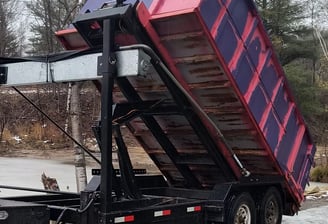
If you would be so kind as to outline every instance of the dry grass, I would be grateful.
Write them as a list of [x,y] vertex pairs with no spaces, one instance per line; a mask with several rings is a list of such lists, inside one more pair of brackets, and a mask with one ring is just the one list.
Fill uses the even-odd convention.
[[316,167],[311,170],[310,177],[311,181],[328,183],[328,150],[327,146],[317,146],[317,150],[315,156],[315,163]]
[[324,165],[326,166],[318,166],[311,170],[310,177],[311,181],[320,182],[328,183],[328,165]]
[[328,165],[328,147],[326,146],[317,146],[317,150],[315,156],[315,164],[318,166],[324,166]]

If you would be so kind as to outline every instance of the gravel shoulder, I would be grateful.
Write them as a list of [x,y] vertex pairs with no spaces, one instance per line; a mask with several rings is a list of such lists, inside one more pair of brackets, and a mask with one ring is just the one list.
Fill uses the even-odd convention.
[[301,211],[313,208],[324,206],[328,206],[328,183],[324,183],[310,182],[310,184],[306,189],[306,199],[303,203],[301,207]]

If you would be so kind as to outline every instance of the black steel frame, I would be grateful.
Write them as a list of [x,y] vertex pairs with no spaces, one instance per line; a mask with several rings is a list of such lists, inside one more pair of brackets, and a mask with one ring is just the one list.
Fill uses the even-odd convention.
[[101,210],[101,216],[100,220],[105,224],[110,223],[109,218],[106,214],[110,213],[112,209],[112,188],[113,190],[112,181],[113,176],[112,163],[112,117],[113,95],[114,79],[116,75],[116,70],[114,48],[115,29],[115,20],[111,19],[105,19],[103,22],[103,51],[101,61],[102,67],[101,65],[99,74],[103,76],[102,80],[101,99],[101,148],[101,155],[102,159],[101,164],[101,183],[100,188]]
[[[114,134],[117,145],[119,149],[119,154],[121,177],[122,184],[125,192],[125,195],[135,199],[139,199],[138,206],[140,206],[141,193],[136,184],[131,163],[120,130],[119,124],[112,126],[113,115],[114,111],[112,105],[113,90],[114,80],[115,80],[128,101],[138,105],[147,105],[147,102],[143,102],[138,96],[126,78],[116,78],[116,59],[114,58],[115,46],[114,44],[115,26],[117,22],[117,13],[113,13],[114,16],[110,16],[104,18],[104,10],[101,15],[98,15],[97,19],[101,18],[102,20],[97,22],[101,23],[103,31],[102,47],[102,55],[98,63],[98,73],[103,76],[101,87],[102,105],[100,128],[101,128],[100,140],[102,160],[101,166],[100,197],[100,209],[99,211],[101,223],[112,223],[113,219],[109,214],[113,214],[113,210],[116,210],[118,205],[113,209],[113,199],[112,194],[113,186],[112,181],[113,175],[112,156],[112,143],[111,136]],[[177,164],[178,155],[173,145],[165,135],[161,128],[154,118],[148,114],[152,114],[151,110],[146,110],[147,112],[135,115],[141,117],[169,156],[172,159],[179,170],[187,180],[187,186],[200,188],[200,185],[197,180],[192,174],[187,166]],[[83,30],[84,23],[88,24],[89,18],[96,19],[90,14],[85,18],[81,18],[76,24],[78,30]],[[168,113],[180,113],[177,107],[173,105]],[[133,24],[133,30],[136,27],[135,20],[129,18],[127,23]],[[153,113],[164,113],[156,109]],[[127,7],[123,6],[125,11],[129,12]],[[119,123],[124,122],[124,120],[118,120]],[[82,23],[82,28],[78,25]],[[87,42],[92,44],[92,40]],[[118,12],[124,11],[118,9]]]

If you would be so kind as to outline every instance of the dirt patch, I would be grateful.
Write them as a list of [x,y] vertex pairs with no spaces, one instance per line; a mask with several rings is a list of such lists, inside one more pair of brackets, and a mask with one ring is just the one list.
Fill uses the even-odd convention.
[[311,208],[319,207],[323,206],[327,206],[328,204],[328,198],[326,197],[323,197],[319,198],[307,199],[302,203],[301,210],[305,210]]
[[307,188],[305,193],[306,197],[306,199],[303,203],[301,209],[301,210],[305,210],[309,208],[324,206],[328,205],[328,184],[322,183],[315,183],[311,182],[311,186]]
[[71,149],[59,149],[53,150],[47,149],[41,150],[43,149],[27,149],[11,148],[13,149],[2,150],[0,154],[1,157],[22,158],[42,159],[60,161],[60,162],[73,164],[74,162],[74,151]]
[[315,162],[316,166],[324,166],[328,165],[328,147],[326,146],[317,146],[317,150],[315,156]]

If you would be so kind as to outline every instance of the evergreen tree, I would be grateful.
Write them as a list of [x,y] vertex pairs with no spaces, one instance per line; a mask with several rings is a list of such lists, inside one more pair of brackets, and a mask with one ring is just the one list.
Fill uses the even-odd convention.
[[322,66],[319,62],[321,49],[314,32],[319,11],[322,10],[319,2],[327,0],[310,0],[306,1],[286,0],[256,0],[257,5],[268,33],[270,36],[281,63],[284,67],[290,85],[295,95],[298,107],[300,108],[316,140],[320,141],[325,138],[321,137],[326,129],[325,120],[325,104],[321,96],[326,95],[327,91],[316,77],[322,72]]
[[314,45],[315,44],[312,33],[312,28],[303,25],[306,17],[304,3],[288,0],[256,0],[258,7],[263,19],[263,22],[271,38],[276,51],[281,61],[282,65],[286,65],[296,59],[301,58],[307,58],[313,60],[317,60],[317,51]]

